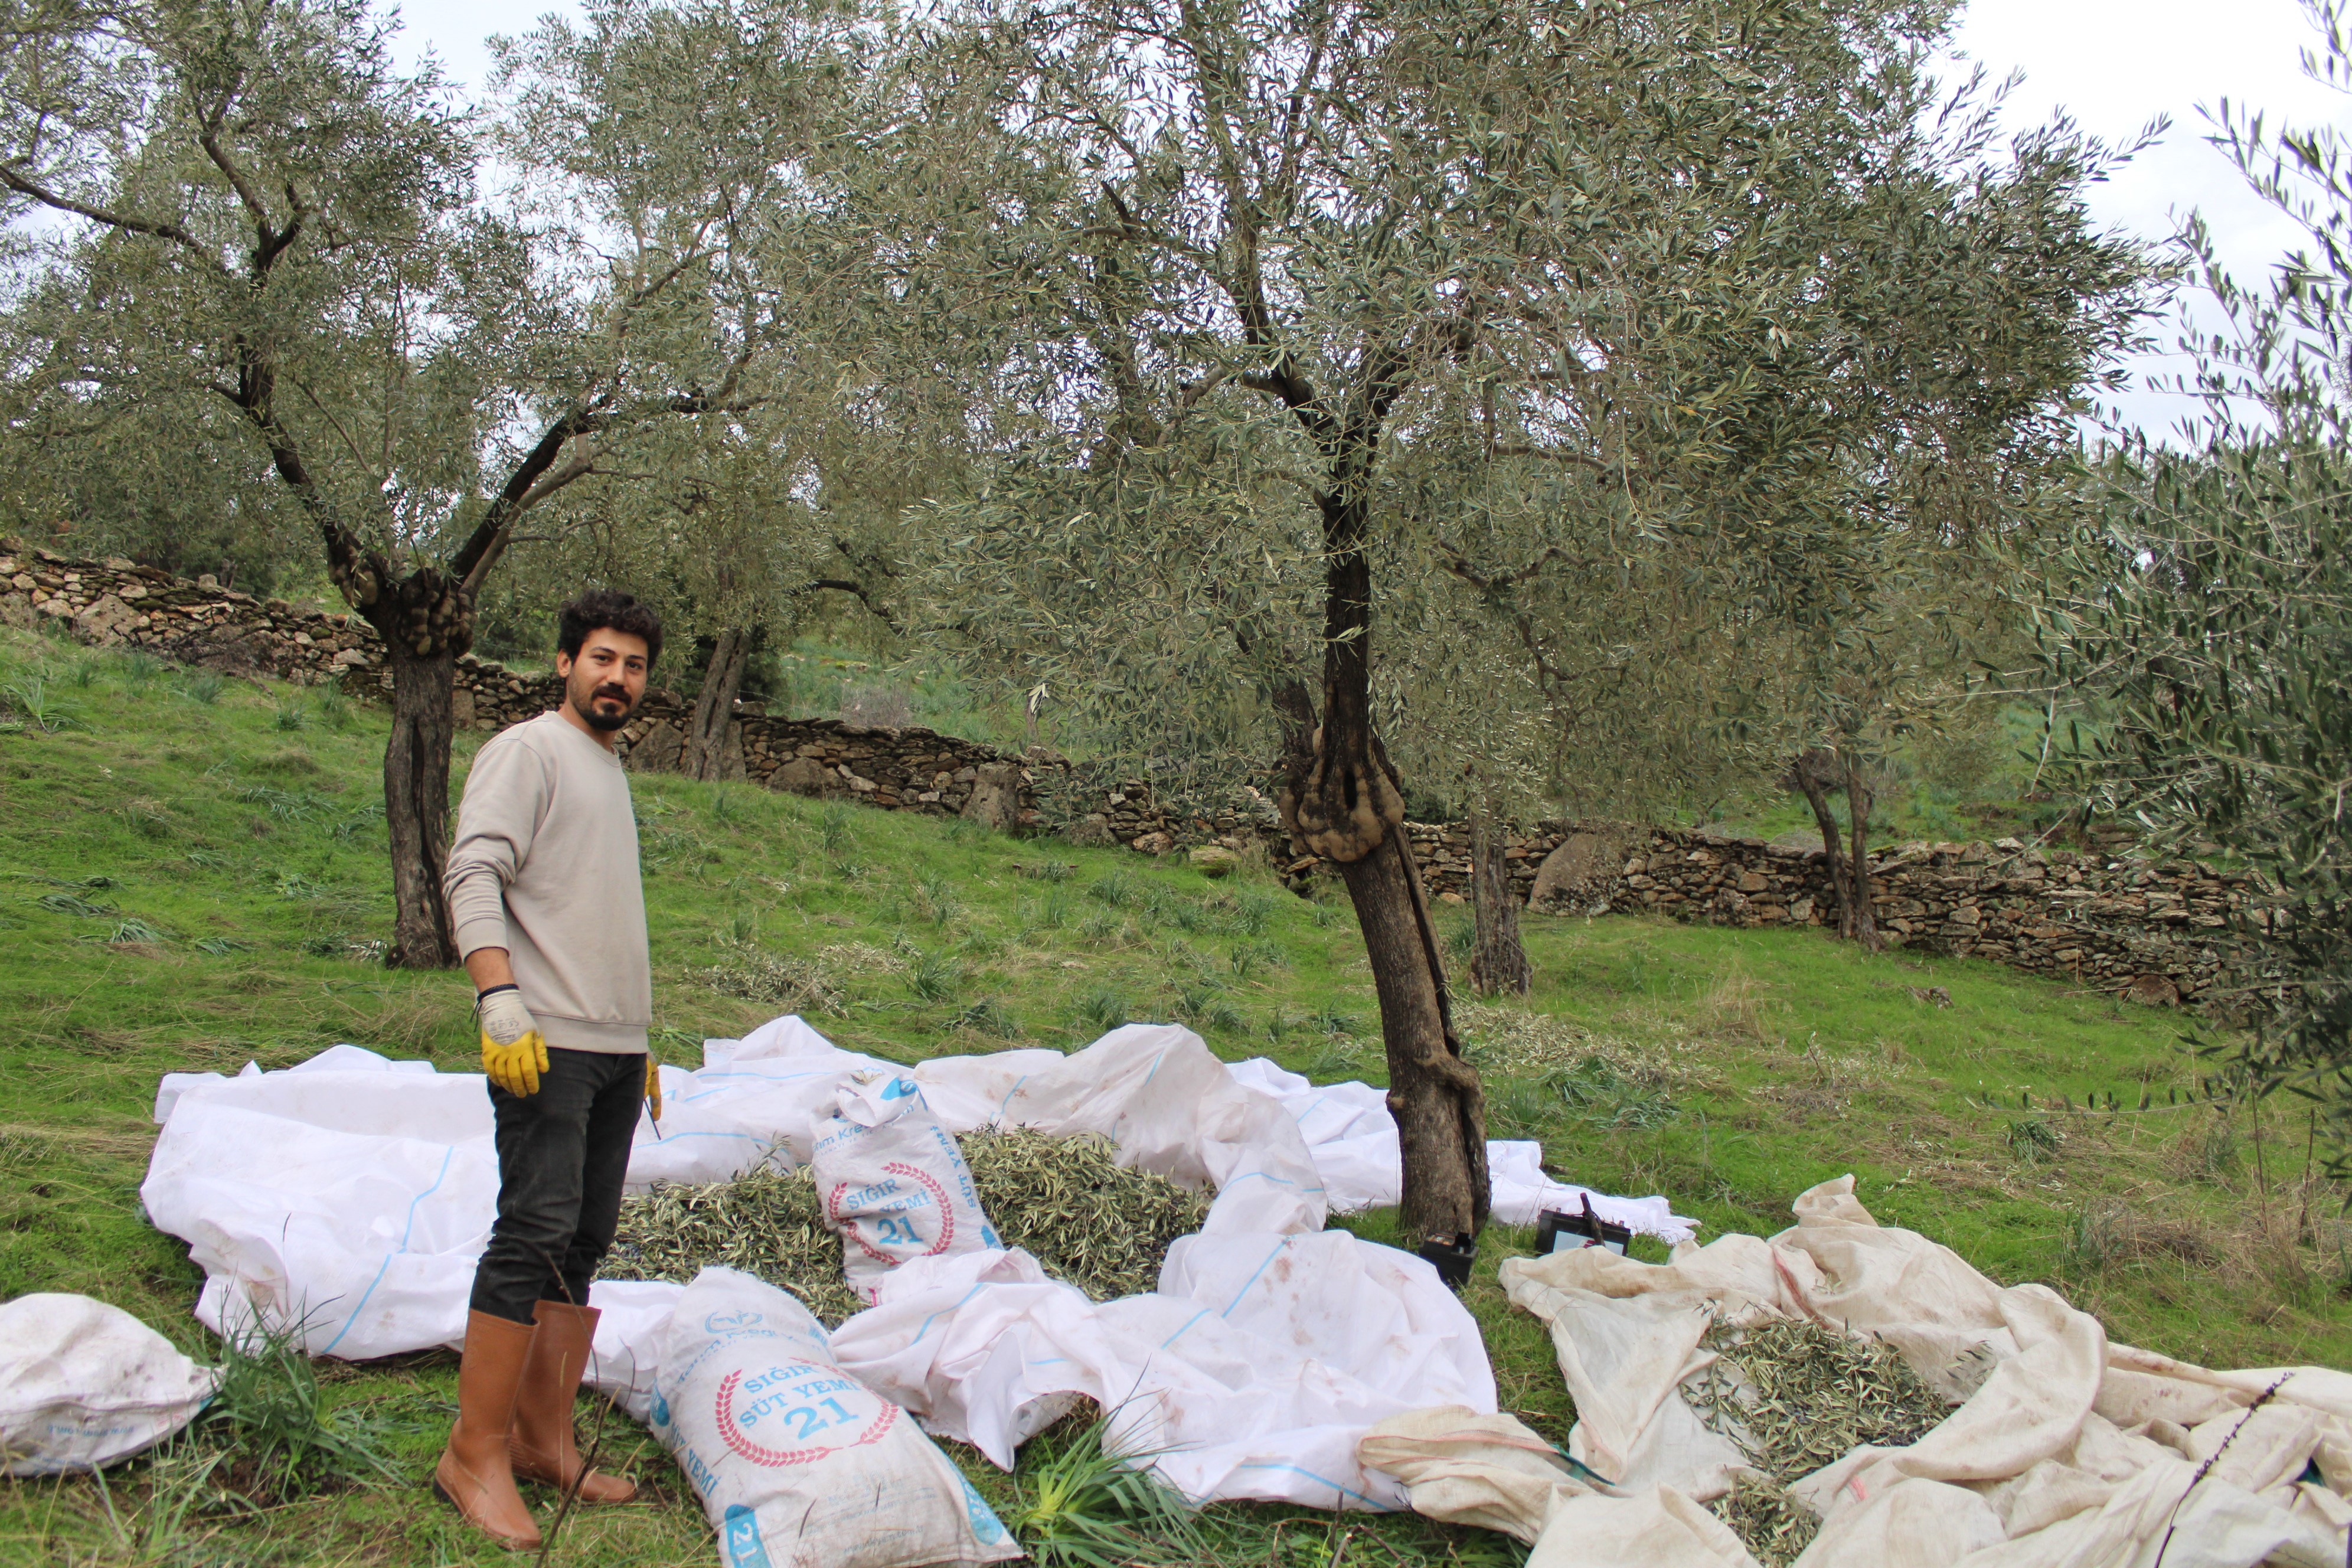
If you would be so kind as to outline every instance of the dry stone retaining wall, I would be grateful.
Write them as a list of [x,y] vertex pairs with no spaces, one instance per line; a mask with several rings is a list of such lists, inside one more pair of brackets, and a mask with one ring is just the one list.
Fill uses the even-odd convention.
[[[313,685],[337,683],[356,698],[388,697],[392,682],[375,630],[358,616],[311,610],[223,588],[207,577],[190,581],[121,559],[78,560],[0,541],[0,625],[64,624],[82,642],[142,648],[175,662]],[[966,816],[1008,830],[1034,826],[1034,774],[1025,762],[977,743],[914,728],[887,729],[771,715],[757,702],[738,702],[721,768],[730,776],[804,795],[851,799],[886,808]],[[468,654],[457,660],[453,715],[459,727],[491,731],[550,710],[560,699],[553,676],[527,675]],[[621,737],[634,767],[675,770],[689,707],[674,692],[654,689]]]
[[[1994,844],[1904,844],[1874,855],[1878,923],[1891,942],[2063,974],[2153,1001],[2201,1000],[2223,967],[2229,923],[2253,889],[2248,879],[2180,862],[2156,865],[2101,853],[2035,849],[2004,839]],[[757,702],[739,702],[722,766],[727,773],[767,787],[897,809],[968,816],[1007,830],[1038,826],[1038,784],[1056,795],[1055,825],[1076,843],[1118,844],[1152,855],[1213,843],[1238,851],[1255,846],[1297,886],[1316,873],[1320,862],[1295,851],[1266,795],[1244,786],[1221,804],[1186,810],[1162,806],[1144,782],[1089,780],[1042,752],[1024,759],[932,731],[769,715]],[[176,661],[311,684],[337,682],[355,696],[380,697],[391,689],[375,631],[359,616],[299,608],[120,560],[79,561],[0,541],[0,624],[60,623],[89,644],[136,647]],[[1821,854],[1757,841],[1604,822],[1553,823],[1508,833],[1505,847],[1515,887],[1536,908],[1594,913],[1651,911],[1683,920],[1738,926],[1823,924],[1836,917]],[[468,656],[458,661],[454,714],[460,726],[493,731],[546,710],[558,700],[557,682]],[[657,771],[677,767],[688,708],[675,693],[656,689],[622,736],[632,767]],[[1465,825],[1405,825],[1432,892],[1454,902],[1469,893],[1469,837]]]
[[[2034,848],[2006,838],[1993,843],[1894,844],[1872,854],[1876,922],[1890,945],[1982,957],[2159,1003],[2206,1000],[2220,979],[2230,951],[2229,926],[2256,889],[2249,877],[2178,861],[2158,864],[2104,852]],[[1506,832],[1505,857],[1517,891],[1530,907],[1560,913],[1654,912],[1689,921],[1744,927],[1834,924],[1837,910],[1822,853],[1759,841],[1613,822],[1550,822]],[[1230,805],[1183,812],[1157,807],[1145,785],[1129,781],[1112,792],[1104,808],[1082,818],[1074,836],[1160,854],[1189,844],[1257,845],[1296,887],[1324,868],[1316,857],[1297,855],[1269,801],[1256,790],[1237,791]],[[1471,889],[1470,837],[1466,824],[1406,823],[1405,827],[1426,885],[1441,901],[1465,903]]]

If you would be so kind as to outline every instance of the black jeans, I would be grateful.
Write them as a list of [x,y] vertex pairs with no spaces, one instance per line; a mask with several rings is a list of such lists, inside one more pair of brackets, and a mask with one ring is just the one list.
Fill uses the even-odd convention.
[[536,1302],[544,1300],[585,1306],[594,1272],[614,1237],[630,1148],[643,1098],[646,1057],[551,1048],[536,1093],[520,1098],[490,1084],[500,1176],[498,1215],[473,1283],[470,1309],[526,1324],[532,1322]]

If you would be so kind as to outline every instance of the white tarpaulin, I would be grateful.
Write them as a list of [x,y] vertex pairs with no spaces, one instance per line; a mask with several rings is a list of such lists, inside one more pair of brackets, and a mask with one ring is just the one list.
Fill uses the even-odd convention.
[[[1235,1081],[1277,1100],[1297,1122],[1326,1189],[1332,1213],[1396,1205],[1401,1198],[1402,1165],[1398,1130],[1386,1103],[1386,1091],[1359,1081],[1319,1086],[1264,1058],[1253,1058],[1228,1068]],[[1531,1226],[1542,1209],[1578,1215],[1580,1200],[1588,1197],[1597,1216],[1674,1245],[1692,1239],[1695,1222],[1675,1215],[1663,1195],[1631,1200],[1555,1181],[1541,1170],[1541,1146],[1534,1141],[1490,1141],[1487,1145],[1492,1216],[1498,1224]]]
[[[1397,1143],[1381,1092],[1358,1084],[1318,1088],[1262,1060],[1227,1068],[1187,1029],[1130,1024],[1074,1055],[1038,1049],[932,1059],[910,1070],[941,1124],[959,1133],[993,1121],[1110,1138],[1126,1163],[1216,1192],[1202,1232],[1172,1249],[1157,1292],[1098,1306],[1044,1277],[1024,1253],[989,1250],[906,1265],[886,1277],[878,1303],[834,1335],[843,1363],[944,1434],[967,1437],[1005,1464],[1018,1442],[1081,1394],[1118,1411],[1132,1451],[1171,1449],[1160,1466],[1192,1497],[1258,1497],[1328,1506],[1400,1506],[1403,1489],[1357,1467],[1354,1442],[1373,1421],[1432,1403],[1494,1408],[1493,1381],[1473,1320],[1418,1258],[1321,1229],[1328,1211],[1395,1201]],[[310,1352],[362,1359],[461,1342],[472,1271],[495,1209],[496,1163],[483,1079],[342,1046],[283,1072],[170,1075],[158,1092],[159,1139],[142,1195],[155,1225],[186,1239],[207,1277],[197,1316],[217,1330],[250,1321],[299,1322]],[[629,1184],[725,1180],[764,1160],[807,1162],[814,1132],[856,1076],[911,1069],[837,1048],[794,1016],[734,1041],[708,1041],[700,1069],[663,1067],[664,1120],[639,1123]],[[600,1282],[597,1380],[642,1415],[678,1285]],[[1534,1144],[1496,1144],[1497,1215],[1580,1191],[1547,1182]],[[1592,1196],[1598,1213],[1662,1235],[1689,1234],[1663,1200]]]
[[1505,1262],[1501,1276],[1515,1302],[1548,1322],[1579,1413],[1568,1452],[1590,1468],[1579,1477],[1515,1423],[1466,1408],[1391,1418],[1367,1437],[1360,1457],[1407,1488],[1421,1511],[1508,1530],[1535,1543],[1529,1568],[1631,1568],[1685,1563],[1753,1568],[1753,1559],[1696,1505],[1724,1491],[1739,1454],[1699,1422],[1680,1385],[1716,1359],[1698,1342],[1709,1321],[1799,1317],[1885,1339],[1925,1378],[1959,1401],[1952,1415],[1908,1448],[1860,1447],[1791,1487],[1793,1498],[1822,1517],[1819,1534],[1796,1568],[2150,1568],[2159,1558],[2173,1568],[2339,1568],[2345,1562],[2352,1515],[2352,1374],[2314,1366],[2217,1373],[2109,1342],[2099,1322],[2041,1285],[2000,1288],[1938,1243],[1874,1221],[1844,1177],[1810,1190],[1796,1201],[1797,1226],[1769,1240],[1734,1234],[1654,1266],[1594,1249]]

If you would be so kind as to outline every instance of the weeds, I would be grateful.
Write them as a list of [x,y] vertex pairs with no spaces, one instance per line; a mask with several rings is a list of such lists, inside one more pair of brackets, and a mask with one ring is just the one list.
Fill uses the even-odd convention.
[[921,953],[913,960],[908,971],[908,984],[914,994],[924,1002],[937,1004],[950,1001],[963,984],[964,967],[959,960],[945,953]]
[[129,916],[120,921],[107,939],[113,943],[160,945],[171,940],[166,932],[137,916]]
[[1124,995],[1109,990],[1097,990],[1080,1003],[1077,1011],[1081,1021],[1093,1026],[1097,1034],[1107,1034],[1129,1021],[1129,1004]]
[[1268,940],[1255,940],[1236,943],[1228,956],[1228,964],[1237,981],[1246,982],[1255,975],[1287,968],[1288,962],[1280,944]]
[[265,806],[273,817],[282,821],[310,821],[317,816],[321,804],[316,796],[303,792],[289,792],[265,785],[248,785],[238,791],[236,798],[242,802]]
[[2011,1152],[2021,1162],[2031,1164],[2055,1156],[2063,1142],[2063,1134],[2045,1118],[2036,1116],[2011,1121],[2008,1124],[2004,1137]]
[[1022,1032],[1019,1023],[993,998],[985,998],[965,1008],[950,1020],[949,1029],[969,1029],[1003,1038],[1016,1038]]
[[2090,1270],[2103,1270],[2115,1261],[2122,1248],[2122,1222],[2125,1212],[2116,1205],[2094,1205],[2076,1209],[2070,1217],[2065,1247],[2071,1260]]
[[1194,1020],[1204,1032],[1236,1035],[1245,1033],[1248,1026],[1246,1018],[1234,1004],[1222,998],[1210,1003]]
[[1252,937],[1262,936],[1277,904],[1278,896],[1265,889],[1247,888],[1232,896],[1227,921],[1230,929],[1237,934]]
[[118,915],[121,910],[114,905],[91,902],[68,892],[54,892],[41,896],[36,902],[44,910],[78,918],[105,918]]
[[1316,1081],[1325,1083],[1360,1079],[1372,1058],[1371,1047],[1344,1036],[1329,1037],[1318,1048],[1308,1064],[1308,1076]]
[[340,840],[348,840],[383,820],[385,813],[382,805],[377,803],[358,807],[345,814],[330,830],[332,837]]
[[162,839],[170,837],[173,831],[173,822],[159,803],[151,799],[138,798],[124,803],[119,809],[119,813],[128,826],[143,837],[152,839]]
[[1045,1434],[1024,1449],[1013,1483],[1016,1500],[1007,1521],[1039,1568],[1122,1568],[1128,1564],[1195,1562],[1201,1557],[1196,1524],[1180,1497],[1147,1470],[1131,1468],[1131,1459],[1115,1456],[1106,1447],[1111,1416],[1098,1412],[1089,1420],[1064,1424],[1061,1436]]
[[1591,1056],[1559,1079],[1559,1092],[1573,1119],[1600,1129],[1649,1130],[1675,1120],[1679,1109],[1663,1090],[1628,1078],[1604,1058]]
[[818,825],[821,842],[827,853],[837,856],[844,854],[854,847],[854,838],[850,829],[849,807],[838,801],[827,805],[821,813]]
[[1142,890],[1136,878],[1125,870],[1114,870],[1100,877],[1087,888],[1087,896],[1115,910],[1128,910],[1142,902]]
[[51,692],[47,679],[35,677],[0,691],[25,726],[45,733],[55,733],[65,730],[83,727],[79,719],[70,709],[59,704]]
[[216,705],[226,687],[226,681],[220,675],[207,671],[190,676],[181,683],[179,695],[199,705],[208,707]]
[[225,1343],[219,1387],[201,1423],[200,1436],[233,1447],[228,1482],[257,1507],[289,1501],[329,1488],[401,1481],[383,1447],[385,1429],[363,1412],[327,1408],[313,1363],[289,1329],[256,1328]]
[[273,699],[272,726],[276,731],[291,732],[301,731],[308,726],[310,720],[299,700]]
[[301,940],[298,949],[307,956],[352,960],[367,963],[383,963],[388,954],[388,944],[381,939],[362,939],[339,933],[322,933]]
[[1560,1097],[1557,1084],[1521,1076],[1498,1076],[1486,1081],[1486,1118],[1490,1135],[1508,1139],[1541,1139],[1555,1127],[1560,1109]]
[[940,872],[925,872],[918,879],[918,910],[936,928],[945,928],[961,910],[961,902],[953,891],[951,879]]
[[2217,1113],[2201,1133],[2195,1135],[2192,1150],[2192,1168],[2199,1178],[2213,1182],[2225,1181],[2238,1170],[2242,1158],[2241,1134],[2233,1122],[2224,1113]]

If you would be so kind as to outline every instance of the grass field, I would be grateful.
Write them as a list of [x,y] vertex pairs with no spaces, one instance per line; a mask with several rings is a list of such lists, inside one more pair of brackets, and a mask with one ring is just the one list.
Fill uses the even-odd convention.
[[[1633,920],[1528,919],[1538,988],[1526,1004],[1465,1009],[1501,1135],[1541,1137],[1556,1173],[1611,1191],[1664,1194],[1716,1233],[1776,1231],[1805,1185],[1850,1170],[1878,1216],[1943,1239],[2000,1281],[2045,1280],[2105,1319],[2114,1337],[2205,1363],[2352,1363],[2341,1195],[2307,1180],[2306,1123],[2293,1111],[2171,1103],[2198,1081],[2179,1014],[2146,1011],[1979,963],[1860,953],[1816,933],[1717,931]],[[469,994],[461,976],[387,972],[377,960],[390,923],[379,779],[383,716],[320,693],[182,671],[26,634],[0,634],[0,1292],[80,1290],[127,1308],[207,1360],[217,1353],[188,1314],[200,1281],[181,1244],[146,1226],[137,1202],[162,1072],[288,1065],[341,1039],[462,1069],[472,1065]],[[904,1060],[1021,1044],[1078,1047],[1125,1018],[1183,1018],[1230,1060],[1261,1054],[1321,1079],[1381,1077],[1370,984],[1343,899],[1300,900],[1250,874],[1213,883],[1184,865],[992,835],[966,826],[656,777],[637,780],[661,1050],[691,1065],[699,1042],[796,1009],[842,1045]],[[0,1563],[431,1563],[505,1560],[465,1535],[423,1485],[455,1397],[453,1357],[320,1368],[326,1404],[374,1432],[402,1480],[228,1507],[171,1455],[90,1479],[10,1482],[0,1493]],[[1204,1559],[1323,1564],[1351,1529],[1346,1561],[1517,1562],[1500,1536],[1242,1507],[1212,1510]],[[651,1503],[569,1524],[552,1557],[562,1563],[707,1563],[716,1557],[691,1493],[651,1440],[616,1418],[604,1441],[648,1482]],[[1486,1329],[1505,1404],[1559,1438],[1571,1415],[1544,1335],[1495,1289],[1494,1266],[1529,1237],[1490,1231],[1468,1299]],[[1021,1482],[952,1447],[977,1486],[1015,1513]],[[1344,1222],[1381,1237],[1385,1215]]]

